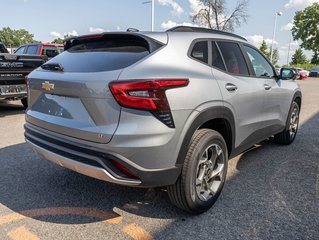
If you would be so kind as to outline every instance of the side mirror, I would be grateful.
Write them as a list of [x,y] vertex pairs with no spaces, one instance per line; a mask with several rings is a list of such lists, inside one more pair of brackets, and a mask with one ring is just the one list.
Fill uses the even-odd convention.
[[297,78],[297,74],[296,73],[293,69],[287,68],[282,68],[280,72],[280,79],[285,80],[295,80]]

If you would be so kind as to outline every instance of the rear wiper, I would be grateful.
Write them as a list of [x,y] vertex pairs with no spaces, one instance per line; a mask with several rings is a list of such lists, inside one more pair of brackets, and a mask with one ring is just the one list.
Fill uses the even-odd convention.
[[63,72],[64,70],[63,66],[61,64],[57,63],[48,63],[41,66],[41,68],[45,70],[55,71],[59,71]]

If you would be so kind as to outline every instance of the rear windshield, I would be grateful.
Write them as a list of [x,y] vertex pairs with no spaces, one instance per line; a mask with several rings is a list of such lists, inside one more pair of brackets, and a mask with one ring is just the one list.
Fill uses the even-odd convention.
[[76,40],[78,42],[56,57],[53,61],[62,65],[65,72],[93,72],[110,71],[125,68],[133,64],[150,54],[148,41],[140,37],[127,35],[122,36],[118,36],[80,40]]

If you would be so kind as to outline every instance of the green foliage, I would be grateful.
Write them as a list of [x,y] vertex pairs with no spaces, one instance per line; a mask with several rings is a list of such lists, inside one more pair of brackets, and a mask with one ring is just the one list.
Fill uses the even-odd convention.
[[34,40],[34,35],[29,33],[27,30],[23,29],[17,29],[19,30],[12,29],[8,27],[5,27],[0,30],[0,39],[5,43],[7,47],[18,47],[25,44],[30,43],[35,43],[39,41]]
[[[269,50],[267,45],[264,39],[259,49],[269,60],[270,58],[270,50]],[[275,65],[278,63],[279,57],[279,53],[278,49],[274,49],[273,51],[272,64]]]
[[54,39],[52,42],[54,44],[63,44],[65,40],[71,37],[75,37],[74,36],[67,34],[65,35],[64,35],[63,39],[61,38]]
[[278,49],[274,49],[273,52],[272,60],[272,64],[275,65],[278,63],[279,59],[279,53]]
[[314,4],[306,8],[302,11],[297,11],[294,17],[294,26],[292,29],[292,34],[294,38],[294,40],[302,40],[301,47],[305,49],[313,51],[317,56],[319,52],[319,37],[318,33],[319,17],[319,3],[314,3]]
[[315,67],[318,67],[318,65],[307,63],[305,64],[296,64],[289,66],[284,65],[286,66],[284,67],[298,68],[302,68],[309,71],[310,70]]
[[313,56],[312,55],[311,64],[317,64],[318,66],[319,62],[319,56],[318,52],[315,52]]
[[270,54],[268,50],[268,47],[264,39],[259,49],[267,58],[270,58]]
[[292,57],[291,65],[304,64],[308,63],[307,57],[306,56],[303,52],[301,48],[298,48],[295,52]]

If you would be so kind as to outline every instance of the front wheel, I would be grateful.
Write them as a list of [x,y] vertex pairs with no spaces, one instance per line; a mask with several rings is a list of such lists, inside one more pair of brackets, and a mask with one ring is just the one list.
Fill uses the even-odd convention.
[[275,136],[275,141],[281,144],[287,145],[291,144],[294,140],[296,136],[298,130],[299,124],[299,118],[300,108],[297,102],[293,101],[288,117],[286,125],[286,128],[280,133],[276,135]]
[[195,134],[189,147],[183,166],[181,175],[175,184],[168,187],[168,191],[169,197],[173,204],[182,209],[192,213],[202,213],[210,209],[217,199],[220,194],[225,182],[228,163],[228,153],[226,144],[220,133],[210,129],[200,129]]

